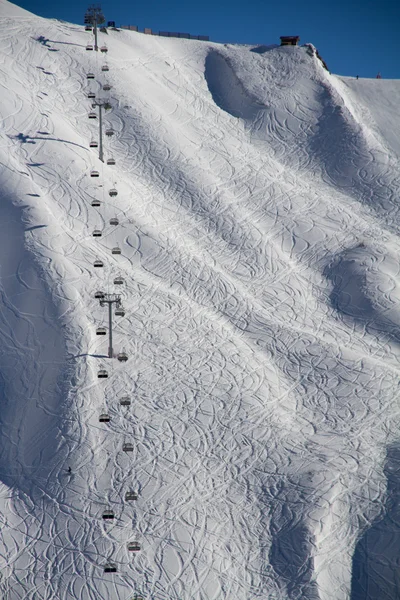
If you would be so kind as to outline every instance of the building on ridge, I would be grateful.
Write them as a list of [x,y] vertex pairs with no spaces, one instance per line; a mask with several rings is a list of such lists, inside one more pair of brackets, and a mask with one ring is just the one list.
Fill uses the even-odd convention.
[[297,46],[300,40],[300,37],[298,36],[280,36],[281,44],[281,46]]

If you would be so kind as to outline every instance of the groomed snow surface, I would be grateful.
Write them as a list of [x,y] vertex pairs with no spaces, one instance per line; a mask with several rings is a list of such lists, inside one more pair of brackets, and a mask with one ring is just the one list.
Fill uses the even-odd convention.
[[[149,600],[394,600],[400,598],[400,437],[399,433],[400,317],[399,233],[400,81],[350,79],[328,74],[311,47],[238,46],[154,37],[124,30],[99,34],[109,53],[85,51],[93,36],[80,26],[40,18],[0,0],[0,109],[1,120],[0,243],[1,420],[0,443],[0,597],[9,600],[129,600],[137,596]],[[115,166],[100,162],[89,141],[97,139],[98,119],[89,119],[88,91],[113,104],[104,121],[116,134],[105,138],[105,159],[114,157]],[[93,295],[98,291],[121,294],[125,316],[114,316],[114,353],[127,352],[128,362],[107,358],[108,337],[96,335],[96,327],[108,327],[107,311]],[[128,551],[128,542],[139,542],[140,551]],[[127,491],[137,492],[138,500],[125,500]],[[103,519],[103,511],[114,511],[114,519]],[[110,415],[110,422],[98,422],[101,413]],[[103,571],[112,562],[117,572]],[[109,377],[97,378],[103,368]],[[129,396],[129,407],[119,402]]]

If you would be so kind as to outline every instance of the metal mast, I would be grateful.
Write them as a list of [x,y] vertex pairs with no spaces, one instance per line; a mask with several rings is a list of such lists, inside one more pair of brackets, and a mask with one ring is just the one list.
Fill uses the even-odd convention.
[[121,296],[117,294],[105,294],[99,301],[101,306],[108,305],[109,313],[109,342],[108,357],[113,359],[112,335],[112,305],[115,304],[117,308],[121,307]]
[[103,148],[102,129],[102,110],[103,104],[99,103],[97,103],[99,110],[99,158],[101,162],[104,162]]
[[90,5],[86,12],[84,19],[84,23],[94,26],[95,44],[94,49],[98,52],[97,35],[97,26],[105,22],[105,18],[100,5]]
[[92,108],[98,107],[99,111],[99,158],[101,162],[104,162],[103,145],[103,137],[102,139],[103,131],[103,116],[102,109],[107,110],[111,109],[111,105],[108,100],[100,101],[102,100],[95,100],[92,104]]

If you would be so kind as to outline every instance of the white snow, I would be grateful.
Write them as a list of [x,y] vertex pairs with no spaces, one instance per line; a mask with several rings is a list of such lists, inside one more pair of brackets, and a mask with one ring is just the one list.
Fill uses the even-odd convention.
[[[400,595],[398,572],[400,529],[397,504],[400,494],[399,424],[400,322],[399,226],[400,81],[354,80],[329,74],[309,48],[251,47],[162,38],[122,30],[99,35],[109,50],[107,55],[84,50],[91,35],[80,26],[43,19],[0,0],[1,167],[0,172],[1,415],[0,426],[0,596],[12,600],[86,599],[127,600],[139,595],[148,600],[393,600]],[[105,158],[115,157],[116,166],[102,164],[88,142],[95,138],[99,123],[88,120],[90,89],[114,105],[104,120],[116,133],[105,141]],[[114,318],[114,351],[128,353],[127,363],[107,358],[108,338],[96,335],[96,326],[108,326],[107,312],[94,297],[96,290],[121,294],[126,315]],[[141,543],[140,552],[127,552],[128,541]],[[128,490],[138,491],[138,501],[125,501]],[[117,573],[104,573],[106,562],[116,563]],[[115,511],[114,521],[103,521],[102,512]],[[100,413],[110,414],[110,423],[99,423]],[[107,379],[97,379],[99,368],[108,370]],[[131,406],[119,405],[123,396],[130,396]],[[92,267],[97,258],[105,262],[102,270]],[[100,91],[105,81],[112,85],[111,93]],[[86,80],[89,70],[97,74],[94,83]],[[123,452],[124,443],[133,443],[133,452]],[[99,209],[90,206],[93,198],[102,200]],[[91,237],[94,229],[102,229],[102,238]],[[92,168],[101,172],[98,179],[89,177]],[[115,187],[119,194],[112,199],[107,191]],[[111,70],[100,71],[105,59]],[[125,284],[112,283],[119,274]],[[122,255],[110,254],[117,245]]]

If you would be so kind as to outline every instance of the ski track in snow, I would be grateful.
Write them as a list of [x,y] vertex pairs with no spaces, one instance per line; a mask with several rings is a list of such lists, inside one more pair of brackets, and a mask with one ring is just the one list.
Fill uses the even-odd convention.
[[[137,594],[152,600],[254,600],[351,600],[394,599],[399,593],[397,574],[399,469],[398,465],[400,297],[398,255],[398,120],[399,82],[342,79],[325,72],[310,47],[261,49],[154,37],[122,31],[99,35],[108,46],[109,73],[101,73],[104,56],[84,50],[89,38],[83,27],[42,19],[1,0],[3,16],[0,33],[2,225],[0,379],[2,394],[0,485],[0,593],[9,600],[90,599],[125,600]],[[104,119],[116,134],[105,142],[105,157],[114,156],[116,166],[103,165],[89,144],[98,126],[87,119],[90,89],[101,95],[104,82],[112,86],[109,95],[113,108]],[[114,348],[129,354],[127,363],[107,359],[107,339],[96,336],[96,326],[108,326],[107,313],[93,297],[96,290],[121,294],[126,316],[114,318]],[[127,552],[129,541],[140,542],[140,553]],[[109,560],[117,565],[117,574],[103,572]],[[125,501],[128,489],[139,493],[136,502]],[[112,523],[102,519],[103,510],[114,510]],[[107,369],[108,379],[97,379],[98,369]],[[103,411],[112,417],[109,423],[98,422]],[[86,80],[89,70],[97,74],[94,83]],[[102,269],[93,268],[96,258],[105,262]],[[129,395],[130,407],[119,403]],[[122,255],[110,254],[117,245]]]

